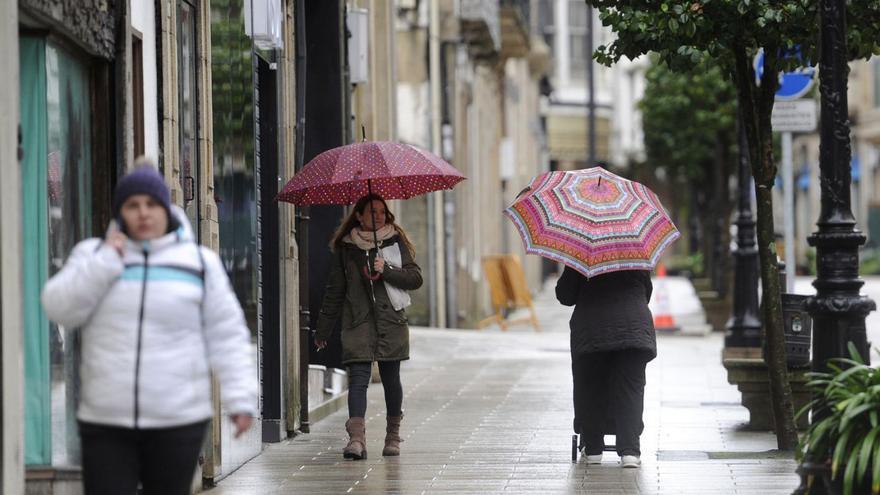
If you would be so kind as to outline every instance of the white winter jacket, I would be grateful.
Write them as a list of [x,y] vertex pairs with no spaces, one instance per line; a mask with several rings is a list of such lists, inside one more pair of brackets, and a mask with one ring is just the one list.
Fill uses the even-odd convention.
[[186,215],[174,205],[172,213],[182,225],[176,231],[149,242],[128,242],[123,257],[96,237],[77,244],[62,270],[47,282],[42,293],[42,303],[50,319],[68,328],[78,327],[82,330],[81,395],[78,417],[81,421],[131,428],[159,428],[191,424],[212,417],[211,384],[209,370],[213,370],[221,383],[221,399],[226,412],[257,415],[257,378],[249,332],[240,306],[218,256],[213,251],[196,245]]

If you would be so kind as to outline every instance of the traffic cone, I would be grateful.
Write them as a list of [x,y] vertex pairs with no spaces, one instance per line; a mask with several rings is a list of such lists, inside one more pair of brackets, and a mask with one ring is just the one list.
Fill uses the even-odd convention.
[[653,322],[655,331],[675,331],[680,329],[676,325],[670,309],[669,301],[669,297],[665,282],[666,272],[665,265],[661,263],[658,266],[656,272],[656,283],[654,289],[654,293],[656,301],[655,311],[653,315]]

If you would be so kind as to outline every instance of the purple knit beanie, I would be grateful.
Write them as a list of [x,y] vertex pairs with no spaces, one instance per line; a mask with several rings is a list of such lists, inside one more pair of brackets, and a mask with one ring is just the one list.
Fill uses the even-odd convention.
[[170,192],[163,178],[155,167],[151,165],[142,165],[120,179],[117,183],[114,193],[112,207],[113,215],[119,225],[124,226],[120,212],[123,203],[130,197],[137,194],[146,194],[151,196],[164,207],[170,218]]

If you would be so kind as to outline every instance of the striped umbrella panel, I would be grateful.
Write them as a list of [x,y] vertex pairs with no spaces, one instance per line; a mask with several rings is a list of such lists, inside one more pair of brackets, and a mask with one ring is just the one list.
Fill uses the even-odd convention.
[[598,167],[579,171],[549,172],[536,177],[529,186],[505,212],[516,225],[526,247],[526,253],[537,254],[564,263],[589,277],[612,271],[632,269],[653,269],[662,252],[680,235],[656,195],[641,183],[627,180]]

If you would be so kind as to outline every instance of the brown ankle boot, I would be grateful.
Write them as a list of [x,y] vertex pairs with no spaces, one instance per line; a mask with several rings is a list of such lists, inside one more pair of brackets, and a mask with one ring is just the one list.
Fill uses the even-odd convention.
[[359,460],[368,458],[365,443],[365,418],[351,417],[346,423],[346,429],[350,438],[349,442],[344,449],[344,458],[348,459]]
[[392,416],[387,417],[387,424],[385,442],[382,454],[384,456],[400,456],[400,443],[402,440],[399,433],[401,421],[403,416],[402,416],[390,417]]

